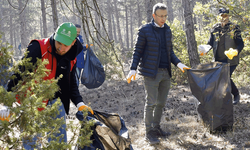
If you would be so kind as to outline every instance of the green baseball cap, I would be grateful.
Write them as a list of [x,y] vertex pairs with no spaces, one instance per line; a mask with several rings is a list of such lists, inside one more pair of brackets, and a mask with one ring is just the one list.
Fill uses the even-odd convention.
[[74,24],[69,22],[64,22],[66,23],[62,23],[57,29],[55,33],[54,38],[55,40],[64,44],[68,46],[76,39],[77,35],[77,33],[76,28]]

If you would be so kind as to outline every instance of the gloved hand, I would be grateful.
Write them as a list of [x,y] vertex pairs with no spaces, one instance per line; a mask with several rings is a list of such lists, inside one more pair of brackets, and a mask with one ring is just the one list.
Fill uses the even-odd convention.
[[185,72],[184,69],[191,69],[185,65],[181,63],[178,63],[177,66],[183,73]]
[[233,57],[238,55],[238,50],[236,49],[230,48],[230,49],[224,52],[227,57],[231,60],[233,59]]
[[[88,44],[86,44],[86,48],[88,48]],[[90,44],[90,46],[93,46],[93,44]]]
[[77,107],[79,111],[88,110],[90,113],[91,111],[92,116],[94,114],[93,110],[88,106],[86,105],[82,102],[81,102],[77,104]]
[[131,81],[132,76],[133,77],[134,81],[136,76],[136,71],[134,70],[130,70],[129,74],[127,76],[127,82],[130,83]]
[[10,111],[7,106],[2,106],[0,109],[0,120],[3,121],[9,121],[10,115]]
[[199,45],[198,48],[199,54],[202,56],[206,54],[209,50],[211,47],[210,45]]

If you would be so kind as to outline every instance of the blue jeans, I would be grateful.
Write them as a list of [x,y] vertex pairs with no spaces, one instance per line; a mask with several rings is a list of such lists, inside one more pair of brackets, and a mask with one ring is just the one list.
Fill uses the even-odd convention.
[[168,69],[163,69],[159,68],[158,71],[158,72],[155,78],[145,77],[144,78],[144,84],[146,96],[146,101],[144,109],[144,116],[146,129],[146,133],[147,133],[155,127],[160,126],[160,121],[162,116],[163,108],[165,105],[167,99],[168,93],[170,89],[170,83],[171,83],[169,74],[167,70]]
[[[65,135],[59,139],[59,142],[65,142],[66,144],[67,140],[66,123],[66,115],[64,107],[64,105],[62,103],[60,104],[59,105],[58,111],[59,109],[59,113],[54,119],[56,120],[58,118],[64,118],[64,122],[65,122],[59,129],[59,133],[56,133],[55,136],[57,137],[63,135]],[[38,150],[40,146],[36,147],[34,147],[38,137],[40,137],[40,135],[37,135],[33,137],[32,141],[23,139],[23,145],[26,150],[34,150],[34,148],[38,148]],[[54,101],[49,101],[47,105],[48,106],[49,106],[53,105],[56,101],[57,99],[52,100]],[[48,138],[48,142],[52,141],[54,139]]]

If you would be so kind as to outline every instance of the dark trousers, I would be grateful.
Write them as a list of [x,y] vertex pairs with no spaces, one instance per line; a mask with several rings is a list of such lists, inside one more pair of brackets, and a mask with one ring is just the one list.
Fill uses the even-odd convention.
[[235,66],[230,66],[230,74],[231,88],[231,92],[234,96],[239,95],[239,92],[236,86],[231,78],[232,73],[233,73],[237,66],[238,65],[233,65]]

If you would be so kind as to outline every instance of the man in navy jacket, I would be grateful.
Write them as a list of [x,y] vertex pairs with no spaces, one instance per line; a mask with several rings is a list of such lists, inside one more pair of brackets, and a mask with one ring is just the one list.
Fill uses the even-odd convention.
[[137,67],[139,66],[138,70],[140,75],[144,76],[144,84],[146,96],[146,101],[144,111],[144,115],[146,131],[146,138],[151,144],[155,144],[160,142],[158,138],[159,137],[170,135],[170,133],[163,131],[160,127],[160,122],[162,114],[163,107],[165,106],[166,101],[170,87],[171,69],[171,63],[180,68],[184,73],[184,69],[190,69],[181,62],[174,53],[173,49],[172,40],[172,35],[170,27],[165,23],[167,18],[167,9],[166,5],[161,3],[157,3],[153,8],[153,18],[152,22],[142,26],[139,30],[137,37],[133,55],[133,58],[129,73],[127,77],[128,83],[130,83],[132,77],[135,79]]

